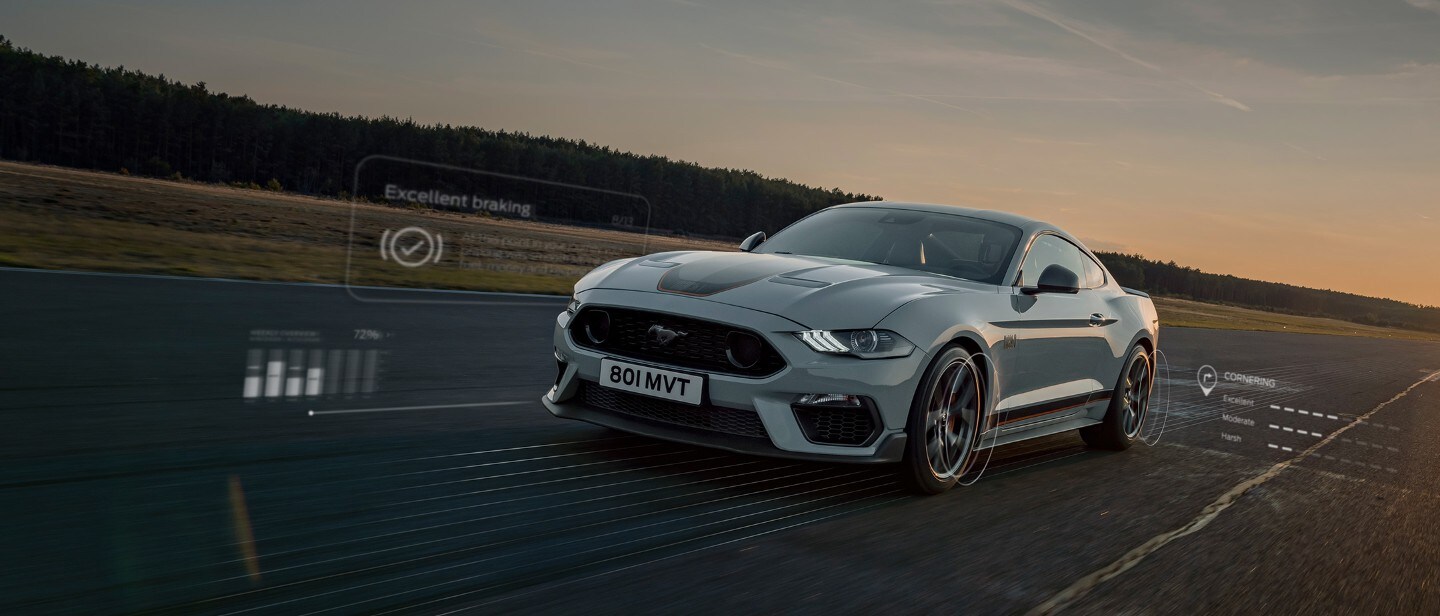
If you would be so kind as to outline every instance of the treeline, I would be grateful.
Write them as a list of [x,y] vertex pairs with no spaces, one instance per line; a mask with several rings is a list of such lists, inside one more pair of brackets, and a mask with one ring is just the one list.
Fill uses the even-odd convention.
[[1421,306],[1393,300],[1242,278],[1231,275],[1213,274],[1168,262],[1147,259],[1142,256],[1102,252],[1097,255],[1120,284],[1154,294],[1261,309],[1292,314],[1334,318],[1362,324],[1440,332],[1440,308]]
[[189,85],[119,67],[107,68],[25,50],[0,37],[0,158],[161,177],[276,187],[305,194],[345,198],[357,163],[368,155],[381,154],[642,195],[653,205],[650,227],[661,230],[682,229],[691,234],[742,237],[756,230],[774,231],[809,212],[838,203],[877,199],[873,196],[814,188],[744,170],[708,168],[659,156],[641,156],[582,141],[447,125],[423,125],[407,119],[346,116],[260,104],[247,97],[210,92],[203,82]]
[[[807,213],[838,203],[877,199],[873,196],[813,188],[743,170],[707,168],[658,156],[642,156],[580,141],[448,125],[422,125],[409,120],[347,116],[259,104],[248,97],[209,92],[204,82],[188,85],[122,68],[106,68],[17,48],[0,35],[0,158],[99,170],[243,185],[332,197],[347,197],[358,161],[370,155],[381,154],[646,196],[653,207],[650,226],[656,230],[682,229],[692,234],[742,238],[755,230],[773,232]],[[1440,309],[1369,297],[1219,275],[1132,255],[1101,253],[1102,260],[1122,284],[1157,294],[1384,326],[1440,332]]]

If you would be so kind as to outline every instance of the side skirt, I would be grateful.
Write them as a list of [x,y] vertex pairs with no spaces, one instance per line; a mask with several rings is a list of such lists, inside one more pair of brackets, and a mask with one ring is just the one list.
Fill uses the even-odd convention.
[[1102,423],[1102,420],[1092,418],[1085,415],[1080,415],[1067,420],[1050,422],[1045,423],[1026,429],[1015,430],[1007,433],[1003,432],[997,437],[993,437],[988,434],[982,438],[977,451],[1027,440],[1074,430]]
[[1003,431],[1014,428],[1018,423],[1090,405],[1095,403],[1108,401],[1112,396],[1112,392],[1108,390],[1100,390],[1090,393],[1077,395],[1006,410],[995,413],[992,427],[998,427]]

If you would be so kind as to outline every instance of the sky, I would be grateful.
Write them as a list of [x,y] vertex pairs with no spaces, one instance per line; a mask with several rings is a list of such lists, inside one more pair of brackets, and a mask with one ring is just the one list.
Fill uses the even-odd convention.
[[1019,0],[770,2],[746,0],[612,0],[497,2],[112,2],[51,0],[0,4],[0,32],[18,45],[103,65],[130,68],[290,107],[464,125],[581,139],[617,148],[897,199],[1003,210],[1047,220],[1082,238],[1092,249],[1132,252],[1216,272],[1440,306],[1440,0]]

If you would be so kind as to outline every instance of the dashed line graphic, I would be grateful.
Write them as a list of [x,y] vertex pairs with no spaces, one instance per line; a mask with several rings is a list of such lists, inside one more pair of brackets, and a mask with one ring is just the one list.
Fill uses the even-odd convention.
[[[1360,466],[1372,468],[1376,470],[1384,470],[1390,473],[1398,473],[1398,470],[1392,467],[1385,467],[1378,464],[1370,463],[1343,458],[1335,457],[1327,454],[1311,453],[1310,457]],[[1269,448],[1285,451],[1292,451],[1292,448],[1277,445],[1272,443],[1267,443]]]
[[[1339,421],[1349,421],[1349,417],[1300,409],[1273,404],[1268,407],[1273,410],[1288,412],[1311,417]],[[1402,431],[1401,427],[1366,421],[1360,421],[1359,424],[1394,431]]]
[[1402,429],[1397,426],[1361,421],[1363,422],[1358,422],[1362,425],[1372,426],[1377,428],[1386,429],[1393,431],[1401,431]]
[[1339,440],[1344,443],[1372,447],[1378,449],[1384,449],[1393,452],[1399,452],[1399,448],[1383,445],[1378,443],[1374,443],[1361,440],[1353,440],[1342,436]]
[[1318,437],[1324,437],[1325,434],[1318,432],[1313,432],[1301,429],[1292,428],[1287,426],[1282,426],[1275,424],[1268,424],[1269,428],[1281,430],[1287,432],[1291,432],[1302,435]]

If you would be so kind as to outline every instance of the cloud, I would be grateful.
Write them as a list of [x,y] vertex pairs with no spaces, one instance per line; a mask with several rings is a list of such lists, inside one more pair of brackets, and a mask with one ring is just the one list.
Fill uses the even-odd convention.
[[783,63],[714,47],[701,43],[702,48],[761,67],[800,74],[811,78],[856,88],[878,92],[925,102],[976,115],[986,119],[992,119],[989,115],[972,109],[946,102],[930,96],[910,93],[881,87],[877,87],[839,79],[808,71]]
[[[1089,34],[1047,10],[1020,0],[1004,0],[1004,4],[1014,9],[1048,22],[1072,34],[1120,57],[1136,65],[1147,69],[1203,93],[1214,102],[1243,111],[1251,111],[1250,107],[1234,99],[1177,76],[1157,65],[1137,57],[1120,49],[1114,45]],[[1433,0],[1417,0],[1429,2]]]
[[1440,14],[1440,0],[1406,0],[1404,1],[1414,7],[1424,10],[1426,10]]
[[632,71],[601,63],[624,61],[629,58],[624,54],[600,49],[575,47],[567,48],[556,45],[546,45],[522,32],[516,32],[494,23],[489,23],[475,29],[476,33],[486,40],[479,40],[472,37],[471,42],[486,47],[514,53],[520,53],[585,68],[638,77],[646,76]]

